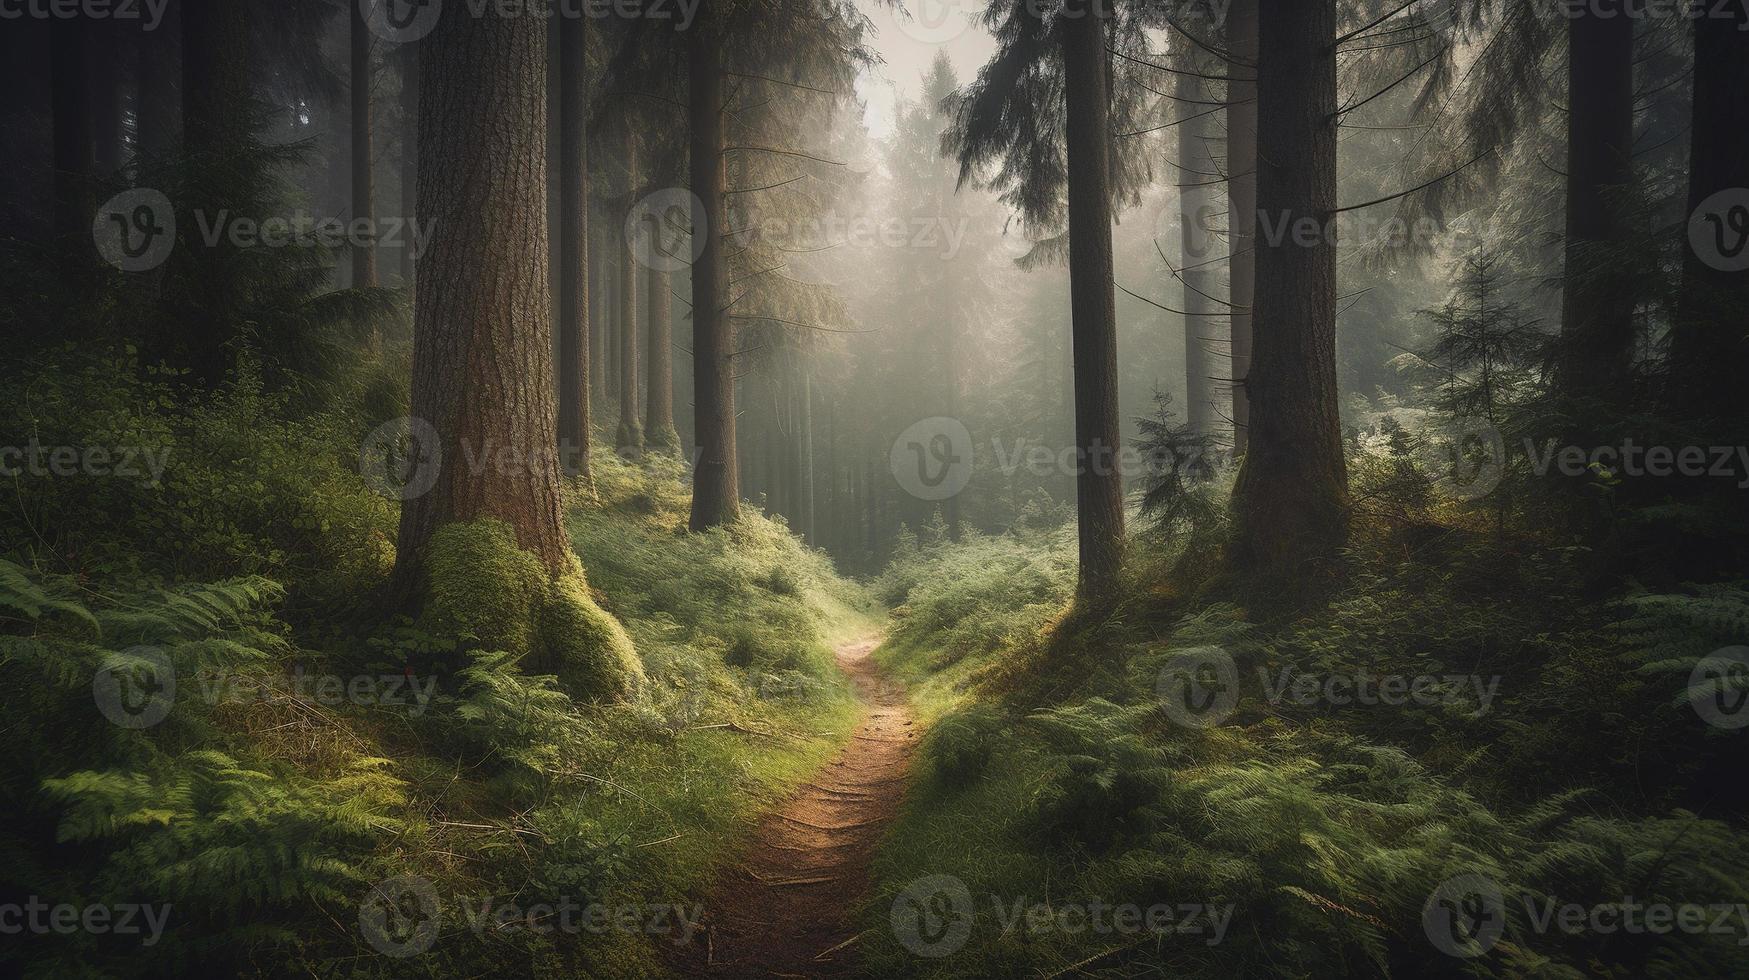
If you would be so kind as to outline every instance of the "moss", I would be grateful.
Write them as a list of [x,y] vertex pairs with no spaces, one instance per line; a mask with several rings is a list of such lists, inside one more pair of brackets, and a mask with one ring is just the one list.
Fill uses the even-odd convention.
[[629,459],[636,460],[641,454],[644,447],[644,434],[640,423],[635,419],[622,419],[616,431],[615,444],[616,450]]
[[671,425],[646,429],[644,436],[644,445],[647,450],[653,453],[678,453],[681,447],[680,440],[676,429]]
[[511,527],[503,521],[488,519],[442,526],[434,533],[427,550],[427,578],[422,625],[430,632],[469,638],[482,648],[521,653],[533,651],[536,639],[535,618],[538,603],[547,589],[548,576],[537,557],[518,548]]
[[557,674],[561,686],[575,697],[592,701],[628,699],[644,682],[644,669],[630,638],[618,620],[595,603],[580,572],[554,578],[541,611],[540,636],[545,668]]
[[492,519],[445,525],[434,534],[428,550],[426,592],[421,626],[429,632],[459,636],[475,649],[501,650],[521,655],[525,671],[556,674],[564,690],[582,700],[607,700],[628,697],[643,681],[643,670],[633,644],[620,623],[592,600],[580,565],[551,577],[536,556],[519,548],[508,523]]

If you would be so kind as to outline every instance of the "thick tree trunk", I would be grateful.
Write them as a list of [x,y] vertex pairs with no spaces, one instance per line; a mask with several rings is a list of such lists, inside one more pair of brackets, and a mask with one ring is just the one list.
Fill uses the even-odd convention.
[[586,113],[587,107],[587,20],[579,17],[565,17],[558,20],[558,214],[558,420],[557,443],[562,471],[588,481],[591,414],[589,383],[590,371],[589,277]]
[[418,594],[428,541],[445,524],[491,518],[511,526],[519,545],[557,573],[571,568],[571,553],[560,520],[560,472],[551,434],[555,431],[545,196],[547,20],[530,17],[474,19],[447,11],[420,47],[419,199],[435,231],[418,273],[411,414],[433,428],[441,455],[430,490],[403,503],[395,578],[402,595]]
[[1668,402],[1686,417],[1741,422],[1749,416],[1749,329],[1749,271],[1729,271],[1728,256],[1746,254],[1742,222],[1749,222],[1749,212],[1737,211],[1738,226],[1733,229],[1731,207],[1749,206],[1749,193],[1740,193],[1721,208],[1718,202],[1708,203],[1716,194],[1749,186],[1749,10],[1736,6],[1695,21],[1693,99],[1688,197],[1688,210],[1701,240],[1686,251],[1685,273],[1678,313],[1671,330]]
[[1630,0],[1600,0],[1592,6],[1578,5],[1569,15],[1569,86],[1567,207],[1560,371],[1561,388],[1570,396],[1600,399],[1624,398],[1634,341],[1633,312],[1635,301],[1631,277],[1621,274],[1621,251],[1631,247],[1619,197],[1632,181],[1634,19],[1618,8]]
[[1124,542],[1123,476],[1119,470],[1120,428],[1118,407],[1110,179],[1109,85],[1105,27],[1107,6],[1100,0],[1069,0],[1060,16],[1065,81],[1070,264],[1076,441],[1078,453],[1079,595],[1083,600],[1109,599],[1120,569]]
[[1226,67],[1232,80],[1227,87],[1227,135],[1229,287],[1230,319],[1230,368],[1235,455],[1242,458],[1248,445],[1250,417],[1250,367],[1253,344],[1253,313],[1256,260],[1258,103],[1255,77],[1257,69],[1259,0],[1235,0],[1228,12],[1228,48],[1236,63]]
[[[374,219],[374,194],[372,164],[372,107],[371,34],[365,22],[363,4],[350,3],[349,63],[351,147],[351,218],[368,221]],[[352,286],[356,287],[377,286],[376,251],[373,238],[369,243],[352,247]]]
[[[401,206],[403,217],[411,221],[417,214],[417,132],[419,89],[418,54],[413,53],[403,59],[401,99],[402,119]],[[417,257],[412,236],[406,233],[403,238],[400,260],[400,274],[405,285],[410,288],[415,281]]]
[[668,273],[654,268],[646,269],[648,297],[648,322],[646,412],[644,431],[645,443],[651,449],[676,453],[680,447],[673,416],[672,336],[672,300]]
[[1213,191],[1208,174],[1219,172],[1211,147],[1213,131],[1201,103],[1208,100],[1195,73],[1203,70],[1203,61],[1195,56],[1190,42],[1180,37],[1174,42],[1185,49],[1175,61],[1183,73],[1175,77],[1179,102],[1174,110],[1183,121],[1177,125],[1180,186],[1180,265],[1186,381],[1184,412],[1189,431],[1200,436],[1213,432],[1215,413],[1213,401],[1212,360],[1209,351],[1217,309],[1211,298],[1217,288],[1209,245]]
[[142,33],[136,40],[138,48],[137,94],[134,106],[135,114],[136,160],[159,166],[176,154],[180,133],[179,96],[177,90],[179,67],[175,34],[180,22],[176,6],[166,9],[165,20],[159,31]]
[[182,97],[184,138],[187,154],[198,162],[210,166],[225,159],[249,126],[249,102],[246,54],[247,23],[242,5],[230,0],[182,0]]
[[96,204],[93,191],[94,154],[90,80],[86,61],[91,26],[80,18],[56,18],[49,27],[50,41],[52,136],[54,176],[53,225],[56,237],[70,246],[89,241]]
[[[255,162],[242,147],[252,127],[250,84],[245,50],[248,33],[247,5],[228,0],[186,0],[181,4],[183,145],[189,192],[177,206],[204,210],[209,216],[233,209],[238,195],[254,178]],[[194,306],[180,314],[188,329],[189,363],[197,380],[211,389],[223,380],[234,356],[228,346],[235,337],[237,287],[234,253],[222,239],[218,247],[177,256],[195,280],[184,286],[185,295],[192,297]]]
[[[700,531],[735,519],[739,493],[733,380],[731,370],[733,331],[723,308],[724,260],[721,229],[724,229],[724,142],[722,124],[722,64],[712,3],[702,2],[689,38],[689,104],[691,185],[701,212],[692,216],[696,256],[692,268],[692,295],[695,437],[697,448],[690,527]],[[702,249],[695,241],[702,234]]]
[[105,180],[112,180],[124,164],[123,133],[124,92],[122,78],[123,48],[120,30],[115,23],[91,25],[87,54],[90,59],[92,136],[95,172]]
[[[1340,429],[1335,361],[1335,242],[1323,232],[1336,209],[1336,87],[1334,51],[1335,0],[1262,0],[1260,27],[1258,208],[1265,221],[1258,236],[1249,443],[1235,490],[1235,532],[1232,557],[1238,567],[1294,575],[1309,573],[1306,562],[1334,558],[1347,535],[1346,471]],[[1318,231],[1309,247],[1292,233],[1302,223]],[[1270,230],[1286,229],[1278,240]]]
[[[639,305],[638,262],[632,253],[630,242],[622,232],[618,249],[620,262],[619,321],[619,391],[620,399],[619,422],[616,434],[616,447],[623,455],[634,456],[643,449],[643,434],[638,401]],[[635,196],[639,176],[634,137],[628,131],[625,143],[625,163],[629,196]]]

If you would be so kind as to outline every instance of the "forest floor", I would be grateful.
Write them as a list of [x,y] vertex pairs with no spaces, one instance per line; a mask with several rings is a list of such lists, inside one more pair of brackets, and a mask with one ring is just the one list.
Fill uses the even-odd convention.
[[741,861],[723,871],[705,899],[704,933],[681,951],[677,967],[688,975],[822,977],[853,975],[857,938],[851,923],[870,886],[870,865],[876,846],[897,812],[919,731],[903,690],[882,675],[871,657],[880,640],[872,637],[843,645],[836,652],[837,663],[851,679],[864,710],[851,739],[840,755],[761,820]]

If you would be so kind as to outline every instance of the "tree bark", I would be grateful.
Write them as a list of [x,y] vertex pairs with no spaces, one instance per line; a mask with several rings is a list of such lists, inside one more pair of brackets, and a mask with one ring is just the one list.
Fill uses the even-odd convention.
[[90,59],[92,137],[95,172],[105,180],[113,180],[124,164],[123,137],[123,114],[124,96],[122,74],[123,45],[119,27],[112,22],[88,26],[89,36],[87,54]]
[[[416,51],[404,57],[401,96],[402,122],[401,203],[403,217],[411,221],[417,214],[417,132],[419,89],[418,59]],[[404,235],[400,261],[400,273],[404,285],[411,288],[415,281],[417,257],[412,236]]]
[[[620,262],[619,321],[619,387],[620,401],[619,422],[616,434],[616,447],[623,455],[634,456],[642,450],[644,441],[638,402],[639,303],[638,270],[640,264],[632,253],[631,243],[622,232],[618,249]],[[639,174],[634,137],[628,129],[625,140],[625,158],[628,198],[636,196]]]
[[[1728,248],[1743,245],[1727,221],[1692,217],[1718,192],[1749,187],[1749,12],[1739,5],[1695,20],[1694,75],[1688,201],[1690,219],[1702,222],[1703,242],[1716,263]],[[1738,422],[1749,418],[1749,271],[1727,271],[1705,261],[1695,246],[1685,252],[1684,282],[1671,332],[1668,401],[1677,412],[1691,418]],[[1736,203],[1749,203],[1749,194]]]
[[[1235,525],[1232,558],[1240,568],[1294,575],[1309,572],[1306,562],[1334,558],[1347,538],[1346,470],[1340,428],[1335,360],[1335,243],[1325,231],[1336,206],[1336,77],[1334,53],[1335,0],[1262,0],[1260,7],[1258,209],[1267,221],[1257,239],[1254,351],[1249,371],[1251,402],[1250,439],[1234,494]],[[1309,245],[1292,233],[1303,225],[1317,230]],[[1281,240],[1272,240],[1267,228],[1287,228]]]
[[796,447],[796,461],[797,483],[796,518],[797,528],[809,544],[818,544],[815,520],[815,493],[812,389],[811,367],[805,362],[799,365],[799,383],[797,392]]
[[138,39],[137,94],[135,102],[136,169],[140,160],[151,166],[161,166],[176,153],[180,133],[179,96],[177,90],[179,67],[176,41],[172,34],[179,30],[179,14],[174,5],[166,10],[165,19],[159,31],[142,33]]
[[[365,22],[363,5],[355,2],[347,5],[350,11],[349,44],[350,119],[351,133],[351,217],[356,220],[374,220],[374,192],[372,166],[372,139],[373,131],[372,108],[371,34]],[[373,226],[371,239],[365,244],[353,244],[351,258],[353,288],[378,285]]]
[[1105,29],[1107,5],[1101,0],[1069,0],[1060,14],[1065,81],[1072,340],[1073,352],[1080,566],[1077,592],[1082,600],[1109,599],[1121,567],[1124,533],[1122,474],[1119,470],[1120,428],[1118,408],[1111,205],[1109,94]]
[[607,225],[597,203],[592,202],[590,216],[584,233],[589,236],[589,244],[586,248],[587,260],[589,317],[588,326],[590,333],[589,389],[592,407],[600,407],[605,415],[605,400],[608,394],[606,379],[606,363],[608,356],[606,334],[612,318],[607,303],[609,291],[606,270],[606,250],[603,231]]
[[[945,373],[946,401],[946,417],[958,419],[960,414],[960,342],[957,317],[950,313],[944,321],[943,338],[943,369]],[[966,490],[948,497],[945,502],[945,518],[950,539],[956,541],[960,540],[962,533],[962,498]]]
[[733,520],[738,514],[739,497],[734,392],[730,358],[734,332],[722,304],[724,204],[724,144],[722,122],[722,65],[713,4],[706,0],[700,6],[689,39],[689,101],[691,186],[700,212],[693,216],[693,236],[705,236],[692,266],[692,294],[695,438],[697,449],[690,527],[702,531]]
[[1199,436],[1212,433],[1215,413],[1211,375],[1212,361],[1207,346],[1215,329],[1216,306],[1211,298],[1217,287],[1208,246],[1213,194],[1206,175],[1219,170],[1211,149],[1212,127],[1200,104],[1207,99],[1196,75],[1204,66],[1187,39],[1178,38],[1177,45],[1185,49],[1175,61],[1183,73],[1176,77],[1178,125],[1180,249],[1179,274],[1183,306],[1183,339],[1185,354],[1185,420],[1190,432]]
[[579,17],[565,17],[558,20],[558,162],[559,257],[558,306],[558,419],[557,444],[563,473],[590,480],[589,452],[591,431],[590,372],[589,275],[586,113],[587,109],[587,21]]
[[521,548],[535,555],[555,574],[571,567],[571,552],[560,522],[560,473],[552,436],[556,426],[549,303],[546,185],[546,19],[530,17],[474,19],[447,11],[420,50],[419,198],[435,231],[418,272],[413,368],[412,415],[433,427],[442,458],[431,489],[403,503],[395,580],[402,595],[417,594],[430,537],[444,524],[491,518],[509,523]]
[[1625,397],[1634,339],[1633,312],[1635,301],[1631,278],[1609,267],[1621,261],[1604,253],[1632,247],[1619,196],[1632,181],[1634,20],[1620,7],[1630,0],[1598,0],[1593,6],[1577,5],[1569,14],[1569,67],[1568,166],[1560,373],[1561,388],[1568,396],[1596,399]]
[[[182,106],[184,159],[189,189],[187,202],[177,206],[202,209],[210,216],[232,209],[242,188],[254,179],[255,162],[241,146],[251,128],[250,82],[245,51],[248,34],[247,6],[230,0],[186,0],[181,4]],[[189,329],[189,362],[196,380],[211,389],[222,382],[231,364],[238,287],[234,252],[222,239],[217,247],[177,257],[194,280],[182,288],[194,305],[180,314]]]
[[182,7],[182,94],[185,149],[190,157],[209,163],[227,156],[227,150],[248,126],[248,107],[246,55],[247,23],[242,6],[231,0],[183,0]]
[[53,225],[56,237],[70,247],[89,240],[96,207],[93,190],[94,163],[92,102],[87,60],[90,26],[80,18],[55,18],[49,27],[53,166]]
[[1258,102],[1257,81],[1259,0],[1235,0],[1228,14],[1228,49],[1238,64],[1229,65],[1227,121],[1228,229],[1230,328],[1230,368],[1235,457],[1243,457],[1248,445],[1250,418],[1250,365],[1252,357],[1256,260]]
[[648,296],[648,326],[646,408],[644,432],[646,447],[667,452],[678,452],[679,440],[673,418],[672,333],[672,300],[668,273],[654,268],[646,269]]

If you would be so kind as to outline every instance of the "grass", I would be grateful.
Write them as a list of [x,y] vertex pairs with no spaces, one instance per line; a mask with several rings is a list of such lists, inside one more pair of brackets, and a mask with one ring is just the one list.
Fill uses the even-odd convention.
[[[1198,582],[1198,568],[1166,553],[1138,563],[1113,613],[1094,624],[1063,617],[1073,580],[1069,539],[1033,532],[907,550],[874,587],[895,608],[892,638],[880,657],[911,686],[931,723],[902,813],[876,858],[876,890],[858,914],[871,975],[940,978],[998,975],[1731,977],[1749,970],[1744,935],[1569,934],[1535,924],[1544,902],[1591,908],[1633,898],[1673,906],[1733,906],[1749,897],[1749,837],[1726,774],[1743,741],[1700,724],[1682,701],[1686,671],[1743,625],[1749,594],[1721,586],[1647,600],[1589,597],[1570,584],[1584,574],[1582,556],[1503,562],[1490,535],[1449,534],[1444,563],[1398,562],[1386,528],[1361,527],[1348,587],[1314,608],[1285,611],[1271,596],[1264,616]],[[1446,705],[1305,705],[1271,700],[1256,677],[1485,674],[1499,678],[1499,699],[1479,717],[1459,685]],[[1505,899],[1502,940],[1484,956],[1461,960],[1438,949],[1423,919],[1449,881],[1477,873],[1499,884]],[[1159,687],[1177,652],[1216,646],[1234,659],[1239,683],[1231,717],[1212,729],[1188,727],[1164,710]],[[1175,927],[1123,930],[1113,918],[1118,905],[1172,915]],[[1631,752],[1599,746],[1606,730],[1633,739]],[[1185,554],[1215,554],[1206,541],[1184,541]]]
[[[206,587],[122,592],[13,565],[0,569],[4,705],[32,739],[0,772],[20,810],[0,844],[28,892],[91,901],[170,900],[190,918],[173,920],[163,942],[145,951],[101,936],[6,951],[10,964],[29,973],[147,975],[194,967],[246,975],[409,976],[482,974],[662,976],[668,933],[589,927],[547,935],[513,914],[566,899],[607,909],[691,906],[763,813],[847,743],[859,706],[832,660],[833,645],[880,629],[880,606],[777,523],[750,512],[728,529],[685,535],[685,496],[678,462],[652,459],[639,466],[603,456],[593,494],[571,486],[566,516],[597,604],[624,623],[646,678],[629,702],[585,704],[515,667],[522,651],[471,651],[406,619],[355,636],[351,623],[310,616],[295,630],[274,616],[285,591],[264,578]],[[183,691],[165,724],[137,731],[91,722],[92,675],[107,654],[143,641],[171,651]],[[439,900],[441,927],[428,951],[400,959],[372,949],[360,924],[361,908],[379,881],[422,878]],[[435,695],[420,707],[325,701],[294,685],[294,674],[396,678],[413,667]],[[253,697],[188,698],[214,670],[245,679]],[[410,917],[392,938],[416,938],[423,910],[400,902]]]

